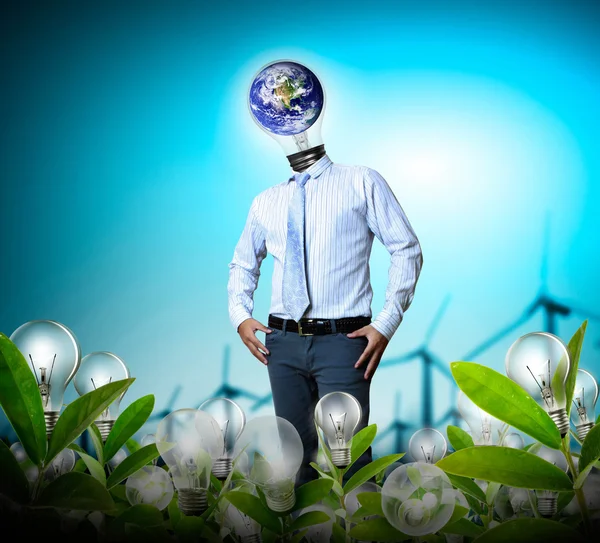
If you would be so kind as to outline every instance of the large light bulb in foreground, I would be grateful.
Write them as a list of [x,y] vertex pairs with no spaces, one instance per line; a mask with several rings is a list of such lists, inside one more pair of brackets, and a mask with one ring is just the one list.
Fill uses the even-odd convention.
[[[557,504],[558,492],[549,490],[537,490],[536,488],[535,493],[537,497],[538,506],[538,510],[541,515],[545,517],[552,517],[557,511]],[[535,454],[540,457],[556,466],[560,469],[566,472],[568,471],[568,465],[565,455],[559,450],[555,450],[542,445]]]
[[382,506],[385,517],[395,528],[408,535],[415,536],[421,536],[435,533],[447,523],[453,514],[455,505],[455,492],[446,474],[439,468],[432,464],[414,462],[400,466],[389,475],[382,487]]
[[411,437],[408,446],[409,452],[415,462],[423,462],[433,464],[445,456],[447,449],[447,443],[445,438],[439,431],[432,428],[424,428],[415,432]]
[[507,425],[480,408],[460,389],[458,396],[457,403],[458,409],[461,415],[471,430],[471,434],[475,445],[498,445],[504,436],[507,429]]
[[566,413],[566,402],[565,383],[570,365],[570,361],[567,348],[560,338],[552,334],[544,332],[528,333],[516,340],[508,350],[505,361],[506,375],[518,384],[543,407],[555,423],[563,437],[567,434],[569,427],[569,420]]
[[223,448],[223,437],[219,425],[212,416],[203,411],[185,408],[174,411],[162,419],[158,425],[156,433],[156,446],[162,458],[167,465],[178,493],[178,505],[184,515],[195,516],[201,515],[207,508],[207,494],[213,462],[221,455]]
[[277,416],[267,415],[255,418],[249,421],[239,437],[234,448],[234,457],[238,458],[236,467],[245,477],[249,481],[260,488],[264,492],[268,507],[274,511],[281,512],[288,511],[294,506],[296,499],[294,486],[296,476],[302,462],[304,452],[301,438],[294,426],[287,420]]
[[259,69],[251,81],[248,91],[248,106],[253,120],[261,129],[279,144],[288,158],[293,169],[301,171],[305,162],[325,155],[321,129],[326,100],[325,91],[314,71],[295,61],[282,59],[268,63]]
[[16,346],[25,358],[36,379],[41,396],[45,418],[47,435],[50,436],[58,418],[63,404],[65,389],[79,368],[81,360],[81,352],[79,344],[72,331],[62,324],[48,320],[36,320],[25,323],[15,330],[9,338]]
[[[79,395],[83,395],[109,383],[129,378],[130,374],[129,370],[125,363],[119,357],[112,353],[103,351],[89,353],[82,359],[80,367],[75,377],[74,385]],[[119,412],[120,403],[125,393],[124,391],[100,414],[95,423],[99,430],[103,440],[106,440],[118,416]]]
[[578,369],[577,371],[573,397],[573,404],[570,410],[570,417],[576,429],[579,438],[582,442],[588,433],[595,424],[595,406],[598,398],[599,390],[597,381],[590,373],[583,369]]
[[332,392],[323,396],[316,405],[314,413],[315,423],[323,430],[331,451],[332,460],[334,465],[341,468],[348,466],[351,460],[351,452],[350,443],[356,429],[362,417],[362,407],[356,398],[350,394],[343,392]]
[[213,473],[217,478],[222,480],[227,478],[232,468],[232,456],[236,441],[243,430],[246,423],[245,413],[237,403],[227,398],[221,397],[208,399],[200,405],[199,409],[208,413],[216,420],[220,427],[223,434],[224,442],[224,448],[221,455],[215,462],[213,466]]

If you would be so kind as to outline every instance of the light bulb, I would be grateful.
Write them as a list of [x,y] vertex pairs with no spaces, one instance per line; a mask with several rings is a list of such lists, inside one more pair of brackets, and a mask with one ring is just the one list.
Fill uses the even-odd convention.
[[253,120],[260,128],[280,145],[294,170],[301,171],[306,164],[319,158],[325,154],[321,130],[326,101],[325,91],[313,70],[295,61],[282,59],[267,64],[260,68],[252,80],[248,90],[248,106]]
[[411,437],[408,445],[409,453],[416,462],[423,462],[433,464],[445,456],[447,449],[447,443],[445,438],[439,431],[432,428],[426,428],[416,431]]
[[[129,370],[125,363],[119,357],[114,354],[109,352],[102,351],[88,354],[82,359],[80,367],[75,377],[74,385],[79,395],[83,395],[109,383],[129,378],[130,374]],[[120,402],[126,392],[123,392],[120,396],[113,401],[99,416],[95,422],[99,430],[103,440],[105,441],[109,434],[119,413]]]
[[36,379],[41,396],[45,419],[47,436],[50,437],[60,413],[63,403],[65,389],[79,368],[81,360],[81,352],[79,344],[72,331],[62,324],[48,320],[35,320],[23,324],[13,332],[10,338],[25,358]]
[[246,421],[245,413],[237,403],[227,398],[221,397],[208,399],[200,405],[199,409],[208,413],[216,420],[220,427],[223,434],[224,442],[224,448],[220,456],[215,462],[213,466],[213,474],[219,479],[223,480],[227,478],[232,468],[232,454],[235,447],[235,442],[245,427]]
[[290,510],[296,502],[295,489],[295,479],[303,459],[304,450],[300,436],[294,426],[287,420],[277,416],[267,415],[249,420],[235,444],[234,457],[240,457],[236,464],[238,470],[244,475],[247,480],[257,486],[264,492],[268,507],[273,511],[282,512]]
[[76,460],[75,452],[71,449],[65,448],[52,460],[45,472],[45,478],[50,481],[54,480],[64,474],[73,470]]
[[[536,489],[535,493],[537,497],[538,505],[538,510],[541,515],[545,517],[552,517],[557,511],[557,502],[558,492],[549,490],[540,490]],[[542,445],[535,454],[566,472],[568,471],[568,463],[563,453],[559,450],[555,450]]]
[[537,332],[523,335],[513,343],[507,353],[505,361],[506,375],[518,384],[543,407],[555,423],[563,437],[567,434],[569,427],[569,420],[566,413],[566,402],[565,383],[570,365],[570,361],[567,348],[560,338],[552,334],[544,332]]
[[[365,521],[376,517],[373,515],[364,516],[360,519],[353,519],[354,516],[360,508],[361,504],[357,495],[366,492],[377,493],[381,493],[381,487],[375,483],[371,482],[365,482],[348,493],[345,497],[344,502],[347,515],[346,518],[346,522],[350,522],[352,525],[356,525],[356,520]],[[368,543],[367,541],[361,540],[356,540],[356,543]]]
[[523,437],[519,434],[515,432],[507,434],[504,438],[501,443],[502,446],[512,448],[518,449],[522,449],[525,447],[525,443]]
[[[262,538],[261,533],[262,527],[258,522],[241,511],[229,502],[225,512],[223,524],[233,532],[241,543],[262,543]],[[257,496],[257,493],[254,486],[243,480],[238,480],[231,486],[240,492],[245,492]]]
[[573,397],[573,405],[570,411],[570,416],[571,420],[575,426],[579,438],[582,442],[588,433],[595,424],[595,407],[598,397],[599,391],[597,381],[590,373],[583,369],[578,369],[577,371]]
[[128,457],[128,452],[124,449],[126,448],[120,448],[115,454],[108,462],[109,467],[113,470],[122,462]]
[[458,396],[457,403],[458,409],[461,415],[471,430],[471,434],[475,445],[498,445],[502,438],[507,428],[506,424],[491,415],[479,407],[460,389]]
[[158,425],[156,435],[156,446],[162,458],[167,465],[175,486],[178,492],[178,502],[180,510],[186,515],[195,516],[201,515],[207,509],[207,490],[209,486],[212,464],[221,455],[223,448],[223,437],[219,425],[212,416],[202,410],[184,408],[174,411],[162,419]]
[[455,493],[447,475],[435,465],[422,462],[415,462],[402,465],[392,472],[385,481],[382,488],[382,506],[385,517],[396,529],[408,535],[417,536],[432,534],[447,524],[454,511],[455,503]]
[[310,526],[304,536],[308,543],[329,543],[331,540],[333,529],[333,525],[336,520],[336,515],[332,508],[321,503],[317,503],[307,507],[303,508],[300,512],[299,516],[312,511],[319,511],[328,515],[329,519],[321,523]]
[[149,504],[154,506],[161,511],[165,509],[171,501],[174,493],[173,485],[168,472],[161,468],[153,465],[148,465],[143,467],[127,478],[126,484],[126,497],[131,505],[144,504]]
[[349,465],[351,458],[350,442],[362,417],[362,407],[356,398],[350,394],[343,392],[333,392],[325,395],[319,400],[315,407],[314,414],[315,422],[323,431],[330,447],[333,464],[341,469]]
[[[155,444],[156,442],[156,438],[155,434],[151,433],[147,434],[145,434],[140,440],[140,446],[143,447],[151,444]],[[159,458],[155,458],[151,461],[153,465],[157,465],[158,459]]]

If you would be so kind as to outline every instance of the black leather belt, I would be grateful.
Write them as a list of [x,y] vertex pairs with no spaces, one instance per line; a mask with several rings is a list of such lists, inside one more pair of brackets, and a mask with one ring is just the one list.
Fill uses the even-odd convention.
[[291,320],[283,319],[269,314],[268,321],[268,327],[283,330],[285,321],[285,331],[294,332],[302,336],[317,335],[322,335],[336,333],[350,333],[371,323],[371,318],[362,316],[356,317],[336,319],[318,319],[312,318],[302,319],[298,322]]

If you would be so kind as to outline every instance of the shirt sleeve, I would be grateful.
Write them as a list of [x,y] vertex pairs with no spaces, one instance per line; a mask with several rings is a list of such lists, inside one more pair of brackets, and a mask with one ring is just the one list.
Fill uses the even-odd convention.
[[228,296],[228,307],[230,320],[236,331],[241,323],[252,316],[254,305],[253,295],[258,285],[261,262],[267,255],[264,233],[256,218],[257,204],[257,197],[252,203],[243,232],[235,248],[233,258],[229,265]]
[[420,244],[401,206],[384,178],[376,171],[367,167],[364,177],[368,226],[389,252],[391,256],[388,285],[386,291],[384,307],[372,322],[372,326],[390,340],[402,321],[405,312],[412,302],[417,281],[419,277],[423,262]]

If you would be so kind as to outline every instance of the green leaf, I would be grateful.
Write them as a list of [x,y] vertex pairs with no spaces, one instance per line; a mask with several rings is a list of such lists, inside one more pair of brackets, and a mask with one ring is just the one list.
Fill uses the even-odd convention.
[[300,543],[308,531],[308,529],[306,529],[300,531],[292,536],[290,540],[290,543]]
[[356,488],[375,476],[380,470],[384,469],[404,456],[404,452],[403,453],[395,454],[384,456],[370,463],[363,467],[355,473],[353,475],[346,483],[343,488],[345,494],[347,494],[355,488]]
[[362,429],[353,436],[351,443],[351,463],[343,470],[347,471],[367,450],[371,445],[375,438],[377,431],[377,424],[371,424]]
[[575,496],[574,490],[567,492],[560,492],[557,499],[557,512],[561,511],[568,505],[569,505]]
[[91,424],[86,428],[96,453],[96,458],[101,465],[105,465],[103,450],[103,443],[102,438],[100,432],[98,428],[95,424]]
[[173,496],[173,497],[169,504],[167,508],[170,524],[171,529],[175,530],[178,523],[181,518],[182,514],[179,508],[178,504],[178,500],[177,496]]
[[481,488],[470,478],[464,477],[450,473],[447,474],[453,486],[458,489],[478,500],[486,504],[486,498],[485,494]]
[[452,474],[495,482],[510,486],[532,489],[543,489],[561,491],[572,490],[572,483],[566,473],[556,466],[540,457],[519,449],[497,446],[476,446],[457,451],[437,462],[437,466],[447,472]]
[[343,490],[339,482],[334,479],[328,474],[321,470],[321,468],[314,462],[310,462],[310,466],[314,468],[321,476],[323,478],[331,480],[333,484],[332,490],[339,496],[343,496]]
[[446,524],[446,526],[450,525],[455,522],[465,517],[469,513],[469,508],[464,507],[456,503],[451,517]]
[[322,511],[309,511],[299,516],[294,520],[289,528],[288,532],[292,532],[296,530],[300,530],[311,526],[324,523],[330,521],[330,516],[326,513]]
[[110,536],[125,535],[125,524],[134,524],[143,527],[155,527],[163,525],[163,516],[160,510],[154,506],[149,504],[136,504],[127,509],[112,520],[108,527],[107,534]]
[[126,489],[125,485],[117,485],[109,489],[109,492],[113,498],[122,501],[129,503],[127,496]]
[[52,459],[70,444],[119,396],[134,382],[135,378],[130,378],[109,383],[81,396],[68,405],[58,419],[50,439],[49,448],[45,461],[48,466]]
[[399,531],[395,528],[384,518],[375,518],[366,520],[355,526],[350,530],[349,534],[353,539],[366,541],[389,542],[397,542],[411,539],[411,537]]
[[468,537],[476,537],[480,535],[484,532],[484,528],[465,518],[461,518],[448,524],[439,531],[445,533],[452,534],[456,534]]
[[91,511],[109,511],[115,508],[115,504],[110,494],[103,485],[90,475],[84,473],[74,472],[67,472],[51,482],[45,487],[35,505],[48,506],[67,509]]
[[325,478],[320,478],[308,482],[301,486],[295,491],[296,495],[296,502],[290,512],[305,508],[320,501],[328,495],[332,488],[333,484],[333,480]]
[[96,459],[89,455],[80,447],[75,444],[70,444],[69,448],[77,452],[82,460],[85,464],[91,475],[96,479],[104,486],[106,486],[106,475],[103,467]]
[[370,515],[385,516],[382,507],[382,496],[381,492],[359,492],[356,496],[363,509]]
[[578,366],[588,321],[585,320],[569,341],[567,348],[569,353],[570,365],[565,383],[566,403],[566,408],[567,416],[570,415],[576,380]]
[[556,425],[549,416],[523,388],[507,377],[486,366],[471,362],[452,362],[451,369],[454,377],[461,390],[479,407],[491,415],[525,433],[551,448],[559,450],[561,443],[560,433]]
[[33,463],[39,466],[46,455],[47,443],[47,437],[43,406],[39,389],[34,375],[23,355],[14,343],[5,335],[0,332],[0,405],[29,458]]
[[154,395],[150,394],[140,398],[131,403],[118,417],[106,440],[104,447],[104,455],[105,463],[109,461],[141,427],[146,421],[152,412],[154,407],[155,399]]
[[489,505],[493,505],[495,501],[497,494],[500,490],[501,484],[497,482],[490,482],[487,487],[486,492],[486,503]]
[[278,534],[282,534],[282,524],[280,518],[263,505],[258,497],[248,493],[233,490],[224,494],[225,498],[240,511],[253,519],[262,526]]
[[475,446],[472,437],[463,429],[453,425],[449,425],[447,428],[447,433],[448,439],[451,445],[455,451],[468,447]]
[[332,543],[346,543],[346,534],[344,529],[338,522],[334,522],[332,526],[332,535],[331,539]]
[[509,541],[512,543],[530,543],[533,541],[553,542],[558,543],[584,541],[583,535],[579,532],[568,526],[562,523],[547,519],[537,518],[517,518],[500,524],[485,532],[475,539],[475,543],[505,543]]
[[17,503],[24,504],[28,502],[29,498],[29,483],[20,465],[8,446],[0,438],[0,465],[2,469],[0,479],[0,495],[7,496]]
[[131,438],[126,440],[125,445],[128,450],[129,454],[131,454],[135,452],[141,448],[141,446],[135,439]]
[[340,470],[333,463],[330,450],[323,437],[321,428],[315,423],[315,427],[318,438],[320,444],[320,448],[325,456],[325,459],[330,471],[331,475],[335,480],[339,480]]
[[110,488],[118,484],[125,479],[159,456],[160,454],[155,443],[143,447],[123,460],[114,470],[109,476],[107,482],[107,487]]
[[585,438],[581,448],[581,455],[579,461],[579,475],[575,481],[574,488],[578,489],[582,487],[587,476],[591,471],[594,466],[595,462],[599,460],[600,456],[600,425],[595,425],[588,433]]
[[205,524],[205,520],[199,517],[182,515],[176,526],[175,533],[177,537],[176,541],[186,543],[196,543],[202,541],[201,537],[200,537]]

